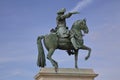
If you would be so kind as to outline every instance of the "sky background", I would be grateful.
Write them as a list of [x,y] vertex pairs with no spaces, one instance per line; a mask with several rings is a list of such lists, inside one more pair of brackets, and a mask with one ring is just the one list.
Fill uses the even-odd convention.
[[[50,29],[55,28],[56,24],[56,14],[58,10],[62,8],[66,8],[67,12],[72,11],[79,11],[80,13],[81,14],[73,15],[71,18],[67,19],[67,26],[70,28],[74,21],[85,18],[87,19],[87,25],[89,29],[90,33],[84,36],[85,45],[91,47],[92,49],[91,55],[89,59],[86,61],[84,59],[87,54],[87,51],[79,50],[79,57],[78,64],[79,68],[87,68],[94,69],[94,71],[100,75],[94,79],[97,80],[119,80],[120,78],[120,70],[119,72],[120,66],[120,19],[120,0],[0,0],[0,80],[34,80],[34,76],[38,73],[40,69],[36,64],[38,52],[37,51],[37,47],[36,40],[39,35],[43,35],[48,34],[50,33]],[[68,56],[68,54],[64,51],[60,50],[56,50],[53,56],[53,57],[58,63],[60,68],[74,68],[74,56]],[[45,67],[52,67],[51,63],[47,60],[47,66]],[[45,53],[47,56],[47,52],[45,48],[44,47]]]

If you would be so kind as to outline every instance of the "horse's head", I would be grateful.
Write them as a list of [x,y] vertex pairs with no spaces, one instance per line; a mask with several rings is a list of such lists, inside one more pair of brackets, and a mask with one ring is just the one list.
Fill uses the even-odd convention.
[[86,23],[86,19],[84,19],[80,21],[80,27],[82,31],[83,29],[83,32],[87,34],[89,31],[89,30]]
[[75,21],[72,27],[72,29],[75,29],[80,31],[81,30],[85,33],[87,34],[89,31],[89,30],[86,23],[86,19],[81,19],[83,20],[79,20]]

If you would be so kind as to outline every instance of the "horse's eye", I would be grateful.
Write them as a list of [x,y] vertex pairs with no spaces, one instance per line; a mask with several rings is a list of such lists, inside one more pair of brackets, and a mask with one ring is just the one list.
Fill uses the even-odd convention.
[[84,22],[81,24],[84,25]]

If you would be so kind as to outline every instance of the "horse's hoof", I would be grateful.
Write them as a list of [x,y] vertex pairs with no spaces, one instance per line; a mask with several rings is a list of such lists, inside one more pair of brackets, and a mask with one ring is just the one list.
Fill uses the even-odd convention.
[[78,66],[75,66],[76,69],[78,69]]
[[88,60],[89,57],[86,57],[85,60]]
[[55,72],[57,73],[58,72],[58,68],[55,68]]

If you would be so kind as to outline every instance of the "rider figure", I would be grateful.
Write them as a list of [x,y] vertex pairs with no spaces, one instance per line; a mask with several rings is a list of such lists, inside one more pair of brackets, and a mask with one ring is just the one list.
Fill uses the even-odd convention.
[[[54,29],[51,30],[51,32],[56,32],[58,36],[64,38],[69,37],[70,34],[71,38],[70,36],[71,40],[71,41],[75,49],[78,49],[76,48],[77,44],[75,44],[76,39],[75,41],[74,37],[72,37],[72,36],[69,32],[68,27],[66,25],[66,18],[68,18],[72,16],[73,14],[77,14],[80,12],[68,12],[67,14],[63,14],[67,11],[65,10],[67,9],[64,8],[60,9],[57,13],[56,22],[57,26],[54,31]],[[72,52],[68,50],[68,54],[69,52],[71,55]]]
[[67,9],[63,8],[57,12],[56,22],[57,26],[55,29],[56,32],[57,30],[57,34],[59,37],[63,37],[64,38],[69,36],[69,31],[67,26],[66,25],[66,18],[69,18],[70,17],[74,14],[78,14],[80,12],[70,12],[66,14],[63,14],[67,11],[65,10]]

